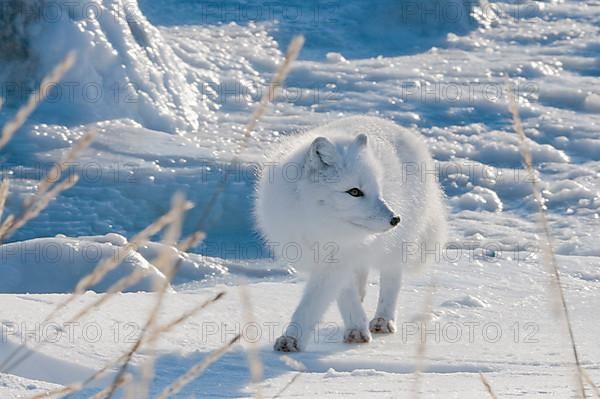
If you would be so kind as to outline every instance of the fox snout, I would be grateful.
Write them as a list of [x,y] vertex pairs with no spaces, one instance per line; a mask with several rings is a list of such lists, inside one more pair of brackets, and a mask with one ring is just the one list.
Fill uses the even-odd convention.
[[386,231],[394,228],[400,223],[401,219],[388,205],[382,198],[377,198],[376,202],[376,206],[378,209],[379,229],[382,229],[379,231]]

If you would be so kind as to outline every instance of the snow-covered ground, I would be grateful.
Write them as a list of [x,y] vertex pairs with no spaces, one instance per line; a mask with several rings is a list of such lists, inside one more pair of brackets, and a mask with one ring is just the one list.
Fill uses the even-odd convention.
[[[96,140],[67,173],[80,172],[83,178],[0,248],[0,303],[3,322],[0,361],[24,340],[30,345],[54,332],[56,325],[36,326],[99,261],[125,245],[125,241],[168,210],[172,194],[180,190],[197,206],[185,217],[184,234],[203,228],[208,238],[187,253],[176,253],[183,263],[160,315],[167,321],[223,289],[227,296],[160,340],[153,393],[158,393],[186,369],[240,331],[251,337],[257,329],[265,379],[258,386],[266,398],[275,395],[297,373],[270,350],[299,299],[303,284],[284,261],[273,261],[256,234],[250,212],[255,169],[267,162],[264,152],[282,137],[349,114],[376,114],[422,131],[438,164],[438,173],[450,210],[451,240],[461,243],[462,251],[448,251],[426,271],[407,273],[401,294],[398,334],[376,338],[370,345],[353,347],[341,343],[340,319],[334,308],[326,315],[315,342],[306,353],[294,355],[307,369],[282,396],[361,397],[410,397],[415,388],[414,370],[422,337],[426,343],[424,372],[418,384],[424,398],[483,398],[486,394],[478,373],[484,374],[499,397],[576,397],[572,358],[549,275],[538,248],[539,234],[529,172],[523,169],[504,91],[508,85],[518,94],[521,113],[535,165],[540,172],[554,241],[582,364],[597,385],[600,381],[600,355],[598,341],[600,285],[600,89],[599,2],[568,1],[480,2],[469,17],[465,11],[477,3],[448,0],[289,3],[157,1],[128,2],[130,17],[109,12],[118,1],[98,0],[55,18],[31,22],[26,33],[35,63],[0,54],[3,72],[1,124],[11,117],[26,91],[72,48],[80,60],[62,81],[59,94],[46,100],[0,155],[2,174],[12,182],[7,211],[15,213],[51,164],[92,126],[100,132]],[[88,292],[52,322],[63,328],[59,340],[42,346],[21,366],[0,375],[0,398],[25,397],[85,378],[131,346],[147,316],[155,294],[139,291],[119,295],[71,328],[60,324],[100,294]],[[258,387],[250,385],[245,351],[238,345],[180,393],[181,397],[251,397]],[[307,42],[282,91],[245,147],[235,155],[243,139],[243,127],[279,63],[293,34],[304,33]],[[146,290],[163,277],[151,264],[160,247],[153,243],[139,249],[94,290],[100,291],[129,271],[144,268],[148,274],[136,289]],[[239,285],[246,281],[257,325],[245,326]],[[225,173],[228,182],[206,221],[199,219]],[[377,278],[372,276],[365,304],[371,315],[376,305]],[[135,366],[142,363],[145,353],[134,357]],[[429,321],[423,338],[423,312]],[[88,397],[95,387],[76,397]]]

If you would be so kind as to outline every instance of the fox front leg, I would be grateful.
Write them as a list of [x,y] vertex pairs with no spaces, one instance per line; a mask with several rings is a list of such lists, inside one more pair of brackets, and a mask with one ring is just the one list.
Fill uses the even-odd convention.
[[319,322],[330,304],[337,296],[341,287],[345,284],[348,279],[347,275],[335,269],[326,269],[312,272],[306,285],[302,298],[293,315],[291,321],[283,335],[276,340],[274,347],[274,351],[291,352],[304,351],[311,338],[310,329]]
[[344,340],[345,343],[367,343],[371,341],[367,316],[362,305],[362,301],[364,297],[368,272],[360,270],[356,272],[354,278],[347,282],[346,286],[341,289],[338,299],[338,306],[344,322],[345,327]]
[[396,332],[396,322],[395,324],[397,302],[401,284],[401,271],[398,267],[397,269],[382,269],[380,276],[380,291],[378,304],[375,316],[369,325],[370,331],[375,334],[388,334]]

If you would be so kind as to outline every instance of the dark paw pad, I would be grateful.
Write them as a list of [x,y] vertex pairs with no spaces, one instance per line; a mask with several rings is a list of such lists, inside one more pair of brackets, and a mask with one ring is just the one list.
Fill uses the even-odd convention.
[[282,336],[276,339],[274,346],[274,350],[281,352],[299,352],[300,349],[298,345],[298,341],[295,337],[287,336]]
[[369,325],[369,329],[371,333],[378,334],[391,334],[396,332],[396,326],[394,320],[388,320],[382,317],[376,317],[371,321]]
[[371,334],[366,330],[354,329],[350,329],[345,332],[344,337],[344,343],[367,343],[371,341]]

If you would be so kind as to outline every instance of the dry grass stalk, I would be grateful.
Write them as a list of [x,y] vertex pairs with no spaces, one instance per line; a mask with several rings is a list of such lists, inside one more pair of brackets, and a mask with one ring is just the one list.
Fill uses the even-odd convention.
[[[155,287],[159,292],[159,296],[154,311],[154,317],[150,318],[146,326],[150,333],[150,338],[147,344],[149,355],[143,365],[139,389],[133,397],[148,397],[149,389],[149,385],[154,375],[155,351],[155,344],[159,334],[156,333],[157,316],[162,306],[165,295],[170,284],[176,274],[180,262],[177,252],[170,249],[176,247],[182,230],[184,210],[168,228],[162,241],[163,247],[159,254],[157,261],[157,266],[162,270],[166,278],[164,283],[160,283]],[[174,197],[174,206],[181,207],[185,202],[185,198],[181,195]],[[128,393],[127,397],[133,396]]]
[[[297,58],[304,43],[304,38],[301,36],[296,36],[292,41],[288,48],[284,61],[278,68],[268,88],[268,95],[262,97],[260,102],[247,123],[244,128],[244,138],[236,154],[246,147],[249,140],[258,123],[265,113],[269,102],[275,99],[275,92],[281,85],[289,73],[292,64]],[[203,213],[200,218],[199,224],[202,225],[211,212],[218,198],[225,188],[226,184],[227,174],[221,181],[221,183],[214,192],[204,209]],[[261,379],[262,371],[262,365],[258,356],[258,352],[251,350],[249,354],[250,369],[253,382],[257,382]],[[236,156],[232,162],[237,162]],[[258,390],[257,395],[261,394]]]
[[[6,202],[8,196],[9,184],[9,180],[5,178],[0,183],[0,222],[2,219],[3,213]],[[2,236],[0,231],[0,237]]]
[[[76,143],[66,155],[61,160],[59,164],[61,167],[54,166],[52,170],[43,178],[34,199],[27,201],[22,212],[17,216],[9,215],[0,226],[0,241],[22,227],[29,221],[38,216],[48,205],[51,200],[55,198],[62,192],[74,186],[79,181],[79,175],[74,175],[71,179],[66,179],[51,186],[49,175],[57,173],[57,182],[62,176],[62,171],[67,163],[71,162],[78,157],[81,152],[90,145],[96,135],[96,131],[92,130]],[[21,345],[14,350],[4,361],[0,366],[0,370],[7,370],[10,361],[16,357],[25,347]],[[24,357],[10,367],[11,368],[26,359],[31,354],[26,354]],[[52,312],[45,320],[46,322],[57,313]]]
[[[164,270],[165,279],[156,286],[157,291],[157,299],[142,330],[139,338],[126,355],[125,359],[110,388],[107,398],[111,398],[114,394],[117,388],[117,382],[125,373],[133,356],[139,349],[147,336],[152,337],[156,321],[166,293],[171,281],[174,276],[176,269],[176,260],[169,248],[176,245],[181,230],[183,215],[186,210],[186,206],[187,202],[182,194],[176,194],[173,198],[172,207],[175,211],[173,220],[169,225],[164,237],[162,249],[157,257],[156,264],[160,269]],[[143,368],[141,389],[145,392],[145,383],[150,372],[149,367]],[[148,395],[141,392],[138,397],[145,397]],[[151,356],[148,362],[153,362],[153,357]],[[153,347],[153,340],[149,345]]]
[[[104,295],[100,296],[98,299],[82,309],[74,316],[68,322],[73,322],[78,320],[93,309],[97,308],[112,298],[114,294],[121,292],[127,288],[141,280],[147,274],[146,270],[139,269],[117,281],[105,291]],[[177,249],[180,251],[184,251],[198,242],[205,237],[204,233],[200,234],[196,232],[191,235],[183,242],[177,245]],[[153,261],[153,266],[161,265],[156,262],[157,264]]]
[[0,150],[8,143],[15,133],[23,124],[35,109],[40,102],[44,99],[49,90],[48,87],[59,82],[65,73],[75,64],[75,52],[70,52],[61,63],[56,66],[42,81],[38,90],[31,94],[27,101],[17,112],[14,118],[5,125],[0,136]]
[[59,194],[75,185],[79,179],[78,174],[69,179],[52,185],[50,176],[56,175],[55,183],[62,178],[63,171],[69,163],[75,160],[83,150],[89,146],[96,136],[96,131],[92,130],[77,142],[61,160],[58,165],[54,165],[50,171],[44,176],[40,182],[36,195],[25,202],[23,209],[19,215],[9,219],[8,217],[0,226],[0,242],[22,227],[32,219],[36,218],[48,205],[52,199],[56,198]]
[[[66,164],[76,159],[91,143],[96,135],[96,130],[91,130],[71,148],[59,163],[60,167],[54,166],[49,173],[47,173],[41,182],[34,198],[26,202],[23,210],[18,216],[10,215],[0,224],[0,243],[6,237],[13,233],[23,226],[29,221],[38,216],[48,205],[51,200],[55,198],[62,192],[68,189],[77,183],[79,179],[78,174],[72,177],[51,185],[49,175],[54,174],[58,175],[55,181],[59,181],[62,177],[62,172],[65,168]],[[26,348],[23,344],[14,350],[3,362],[0,366],[0,370],[6,371],[10,362],[22,351]],[[2,183],[0,190],[0,196],[3,205],[7,194],[3,192],[8,189],[8,181]],[[11,366],[11,368],[29,357],[31,353],[27,354],[16,363]],[[56,313],[56,309],[43,321],[48,322]],[[61,308],[60,304],[57,309]]]
[[51,391],[45,392],[40,393],[27,398],[28,399],[39,399],[52,397],[57,396],[62,396],[71,394],[77,392],[81,390],[86,386],[102,377],[104,375],[116,364],[120,363],[125,356],[123,353],[116,361],[108,363],[104,367],[97,371],[85,380],[81,382],[73,383],[56,389]]
[[292,64],[297,58],[304,44],[304,36],[295,36],[288,47],[284,61],[278,68],[273,79],[269,84],[267,95],[262,97],[258,105],[244,129],[246,138],[249,138],[251,134],[255,129],[258,123],[265,113],[269,102],[274,101],[277,88],[283,83],[289,73]]
[[[90,145],[96,135],[96,131],[92,130],[79,140],[61,160],[59,164],[60,168],[54,166],[50,172],[42,179],[35,197],[25,203],[24,209],[19,216],[9,215],[0,225],[0,241],[23,226],[30,220],[36,217],[46,208],[50,201],[64,191],[76,184],[79,178],[77,174],[69,180],[65,180],[51,187],[49,175],[54,174],[58,175],[55,181],[59,181],[62,176],[62,171],[67,163],[71,162],[76,159],[81,152]],[[0,218],[3,209],[7,194],[8,186],[8,181],[4,180],[0,189]],[[4,368],[7,364],[14,356],[19,347],[0,365],[0,370],[4,370]]]
[[279,390],[273,397],[273,399],[277,399],[292,385],[293,385],[306,369],[306,366],[301,362],[286,355],[279,357],[282,361],[293,369],[297,371],[297,372],[288,383]]
[[29,397],[26,398],[29,399],[46,399],[61,396],[68,395],[71,391],[71,385],[67,386],[65,386],[54,390],[49,392],[45,392],[39,393]]
[[75,175],[72,179],[62,181],[54,186],[42,196],[31,202],[18,216],[10,218],[6,218],[0,227],[0,242],[30,221],[38,216],[48,205],[48,204],[62,192],[67,190],[76,184],[79,180],[79,176]]
[[[91,383],[98,380],[103,376],[113,367],[120,364],[125,360],[129,353],[129,352],[124,353],[115,360],[108,363],[103,367],[85,380],[81,382],[62,387],[55,390],[38,394],[27,399],[37,399],[50,397],[58,395],[64,395],[74,393],[79,391]],[[179,322],[170,321],[158,329],[163,334],[167,333],[175,327],[186,320],[190,317],[198,313],[198,310],[201,310],[218,301],[224,296],[224,292],[220,292],[214,297],[207,300],[197,307],[195,312],[188,312],[189,316],[184,318],[182,317],[178,318]],[[104,391],[108,394],[111,387],[109,386]]]
[[[263,374],[263,366],[260,358],[258,345],[250,340],[247,340],[248,344],[247,355],[252,384],[254,385],[256,390],[255,395],[258,399],[262,397],[262,393],[259,385],[262,380]],[[244,323],[247,325],[255,323],[254,313],[250,296],[246,283],[242,283],[240,286],[240,293]]]
[[[244,128],[244,139],[241,143],[232,162],[238,162],[237,156],[247,145],[253,131],[255,130],[258,123],[267,111],[268,103],[275,100],[277,90],[286,78],[290,71],[291,66],[298,56],[304,44],[304,36],[295,36],[288,47],[284,61],[277,69],[274,77],[271,81],[268,88],[268,94],[262,97],[259,103]],[[262,365],[257,352],[251,344],[251,349],[248,353],[249,365],[253,383],[256,384],[262,379]],[[201,227],[214,207],[217,200],[226,187],[227,178],[226,174],[211,196],[199,220],[199,224]],[[249,296],[243,293],[245,288],[242,287],[242,295],[246,297],[249,304]],[[257,384],[257,389],[256,396],[260,397],[260,388]]]
[[[75,289],[75,294],[82,294],[86,289],[100,281],[107,273],[111,271],[127,256],[134,252],[138,247],[147,243],[151,236],[159,232],[166,226],[173,223],[179,210],[172,207],[169,212],[164,215],[137,234],[129,241],[128,245],[123,248],[123,251],[119,251],[119,257],[110,257],[93,270],[94,271],[80,280]],[[192,203],[186,203],[184,209],[188,210],[192,208]]]
[[275,399],[280,398],[283,393],[291,386],[295,383],[302,374],[301,372],[297,372],[285,386],[281,388],[281,390],[276,393],[273,397],[273,399]]
[[[566,301],[562,284],[560,272],[552,243],[552,236],[549,224],[541,188],[539,182],[539,178],[535,178],[531,180],[533,194],[538,206],[539,225],[543,233],[543,240],[540,242],[544,256],[550,272],[553,277],[553,285],[557,293],[561,312],[565,322],[571,348],[575,363],[575,371],[577,383],[577,391],[580,397],[585,399],[587,397],[584,386],[581,365],[568,308]],[[512,117],[513,126],[519,138],[521,155],[524,163],[527,168],[533,168],[532,156],[522,124],[517,104],[513,92],[508,88],[508,94],[509,102],[508,107]]]
[[188,236],[187,238],[177,245],[177,249],[184,252],[205,239],[206,235],[203,231],[197,231]]
[[479,373],[480,378],[487,392],[492,399],[498,399],[497,395],[494,392],[491,386],[491,385],[485,376],[481,373]]
[[[261,100],[244,129],[245,139],[242,145],[241,149],[246,147],[247,143],[261,118],[263,117],[267,110],[268,103],[275,100],[276,90],[283,83],[290,71],[292,64],[297,58],[304,44],[304,36],[295,36],[288,47],[284,61],[278,68],[268,88],[268,95],[262,97]],[[248,352],[248,360],[252,381],[256,388],[256,397],[262,397],[259,383],[262,379],[263,371],[263,366],[259,354],[257,345],[251,343]],[[250,323],[254,321],[254,313],[252,307],[249,293],[243,283],[241,288],[242,303],[244,311],[245,322]]]
[[[109,392],[109,387],[107,387],[89,398],[90,399],[102,399],[106,398]],[[129,383],[132,379],[132,375],[131,374],[127,374],[122,377],[121,377],[117,383],[117,386],[121,386]]]
[[[11,214],[5,218],[4,222],[0,223],[0,237],[2,237],[6,235],[8,230],[12,225],[14,222],[15,217]],[[0,240],[0,244],[1,246],[1,242]]]
[[[292,64],[297,58],[304,43],[304,36],[295,36],[289,46],[284,61],[278,68],[268,88],[268,94],[262,97],[261,100],[244,128],[244,139],[235,153],[232,163],[239,162],[237,155],[247,146],[252,133],[256,128],[257,124],[264,115],[271,98],[274,100],[277,89],[281,86],[289,73]],[[202,214],[199,220],[199,224],[202,225],[211,213],[220,195],[224,190],[226,185],[228,174],[225,174],[223,178],[206,205]]]
[[180,316],[156,328],[154,337],[158,337],[168,331],[172,330],[176,326],[181,324],[201,311],[211,304],[221,299],[225,294],[224,290],[217,294],[214,298],[209,301],[200,304],[194,307]]
[[[110,257],[100,264],[89,274],[80,280],[74,294],[58,304],[46,317],[42,323],[42,325],[52,320],[61,310],[65,308],[77,298],[90,286],[101,280],[106,274],[119,264],[130,254],[140,246],[144,244],[149,240],[150,236],[156,234],[172,221],[178,210],[171,208],[167,213],[148,226],[134,237],[127,246],[117,252],[117,256]],[[128,276],[119,280],[108,289],[109,294],[101,297],[96,301],[84,308],[68,321],[72,322],[76,321],[107,300],[116,293],[118,288],[123,289],[129,285],[124,284],[124,279],[132,284],[136,281]],[[38,342],[31,351],[27,352],[17,360],[9,363],[18,355],[28,347],[23,344],[16,348],[0,365],[0,371],[6,372],[20,364],[30,356],[36,348],[38,349],[47,342],[44,338]],[[191,209],[191,203],[185,203],[184,210]],[[137,279],[141,278],[143,274],[134,272]]]
[[219,359],[237,342],[238,342],[241,336],[238,333],[238,335],[221,347],[207,355],[201,362],[193,366],[173,383],[167,387],[158,395],[157,399],[166,399],[176,394],[188,384],[204,372],[208,367]]
[[598,387],[591,378],[591,377],[588,372],[584,369],[582,369],[582,373],[586,382],[589,384],[592,389],[595,395],[598,399],[600,399],[600,390]]
[[[69,319],[68,322],[76,322],[91,311],[109,300],[112,296],[138,281],[146,274],[144,270],[136,270],[131,274],[119,280],[107,289],[106,293],[90,304],[82,309],[74,316]],[[7,371],[15,367],[29,357],[35,349],[39,349],[47,340],[41,340],[31,351],[27,352],[16,361],[10,363],[19,353],[26,349],[25,345],[18,346],[4,361],[0,366],[0,370]],[[154,234],[164,227],[162,223],[168,222],[172,220],[172,215],[167,217],[174,209],[173,207],[170,212],[166,214],[157,221],[146,228],[132,239],[149,239],[142,237],[151,233]],[[121,262],[132,250],[132,249],[144,244],[146,241],[136,243],[132,241],[128,247],[129,251],[125,251],[125,255],[119,252],[121,256],[107,259],[107,263],[110,263],[110,269]],[[72,295],[57,306],[45,319],[43,324],[51,320],[59,311],[65,307],[75,299],[78,295]],[[188,245],[194,245],[197,239],[203,238],[203,235],[196,232],[186,239],[184,243],[177,246],[186,251]],[[191,209],[191,204],[186,202],[182,206],[184,210]],[[103,266],[98,266],[93,273]],[[111,262],[115,262],[114,266]],[[103,276],[108,272],[104,272]]]
[[[110,398],[114,394],[116,382],[120,381],[133,355],[139,348],[144,340],[143,337],[145,332],[154,324],[157,312],[161,305],[164,294],[168,286],[168,282],[159,292],[159,298],[146,326],[142,331],[142,335],[131,350],[123,356],[119,358],[119,362],[124,361],[123,365],[112,384],[108,387],[108,391],[106,396]],[[292,62],[296,59],[304,41],[302,37],[296,37],[292,42],[288,50],[286,58],[283,63],[278,69],[274,79],[269,88],[269,93],[273,93],[286,77]],[[76,287],[75,294],[80,294],[84,292],[86,288],[96,283],[118,263],[111,265],[112,262],[108,262],[96,268],[94,272],[82,279]],[[269,97],[264,97],[254,113],[251,119],[245,128],[245,135],[246,139],[251,137],[251,133],[255,128],[257,123],[266,111],[266,107],[269,101]],[[172,221],[163,219],[158,221],[143,231],[130,242],[134,243],[138,243],[140,237],[147,236],[147,238],[156,233],[166,224]],[[183,247],[190,247],[192,243],[204,238],[204,233],[198,232],[193,235],[180,246]],[[205,214],[209,213],[215,201],[224,186],[220,190],[216,190],[215,194],[205,209]],[[71,301],[67,301],[63,305],[58,307],[53,314]],[[172,279],[176,267],[172,267],[172,273],[168,273]],[[77,317],[81,317],[88,312],[80,312]],[[125,254],[127,255],[133,251],[129,250]],[[69,392],[74,392],[78,389],[75,388]],[[241,147],[243,148],[246,143],[244,142]],[[164,223],[160,228],[161,222]],[[166,279],[170,282],[170,278]],[[75,298],[74,294],[71,298]]]
[[[75,175],[71,178],[59,182],[68,163],[74,161],[80,154],[84,150],[88,147],[96,136],[96,130],[91,130],[76,143],[73,146],[61,160],[58,164],[53,167],[42,179],[39,185],[35,196],[26,201],[23,209],[19,215],[3,222],[0,226],[0,243],[4,238],[9,236],[28,222],[39,215],[48,205],[50,201],[58,196],[63,191],[68,189],[77,183],[79,176]],[[52,185],[51,180],[58,183]],[[50,178],[55,175],[55,179]]]
[[42,179],[37,190],[37,195],[42,196],[48,189],[51,186],[52,182],[51,176],[57,175],[55,182],[61,179],[63,172],[68,166],[71,163],[76,160],[83,151],[88,148],[97,135],[97,129],[91,129],[71,147],[70,151],[61,159],[59,163],[54,165],[46,174],[45,178]]
[[[417,348],[417,356],[414,374],[413,389],[413,397],[417,399],[420,395],[420,387],[425,360],[426,346],[427,340],[422,337]],[[435,281],[432,280],[429,285],[426,297],[423,306],[421,314],[422,318],[422,323],[425,323],[432,311],[433,297],[437,287]]]

